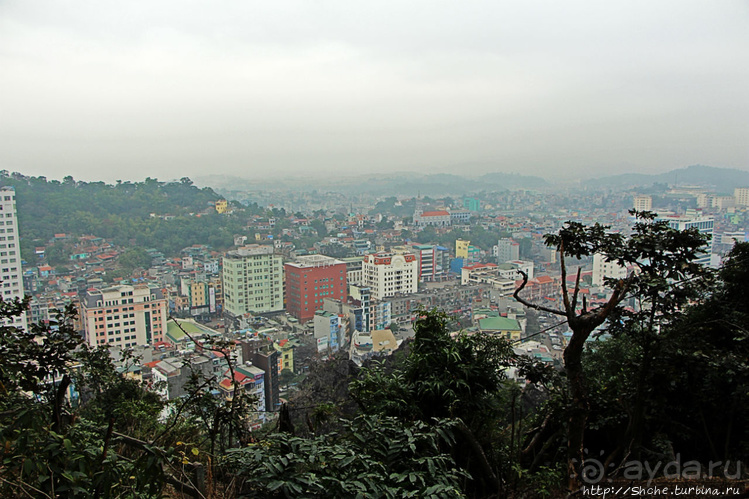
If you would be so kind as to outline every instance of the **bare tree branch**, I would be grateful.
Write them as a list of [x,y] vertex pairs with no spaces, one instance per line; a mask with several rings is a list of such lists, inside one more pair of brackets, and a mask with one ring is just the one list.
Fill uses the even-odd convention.
[[[572,304],[572,311],[576,310],[579,291],[580,291],[580,287],[581,271],[582,267],[578,267],[573,295]],[[564,285],[566,286],[566,282]]]
[[565,312],[560,310],[554,309],[540,305],[532,303],[519,296],[519,293],[524,289],[527,284],[528,280],[528,275],[524,272],[521,269],[516,270],[520,273],[523,278],[522,284],[517,288],[513,294],[514,299],[523,305],[534,309],[543,311],[551,313],[557,315],[566,316]]

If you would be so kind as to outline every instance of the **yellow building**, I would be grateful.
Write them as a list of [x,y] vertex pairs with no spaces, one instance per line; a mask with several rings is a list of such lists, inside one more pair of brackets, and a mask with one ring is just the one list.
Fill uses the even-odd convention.
[[284,369],[288,369],[293,372],[294,370],[294,345],[287,339],[283,339],[273,344],[275,349],[280,352],[279,361],[279,374]]
[[216,211],[220,214],[221,214],[225,213],[228,209],[228,204],[227,200],[223,199],[220,199],[216,201],[215,206]]
[[470,241],[468,240],[457,239],[455,245],[456,243],[456,257],[459,258],[468,259],[468,250],[470,245]]

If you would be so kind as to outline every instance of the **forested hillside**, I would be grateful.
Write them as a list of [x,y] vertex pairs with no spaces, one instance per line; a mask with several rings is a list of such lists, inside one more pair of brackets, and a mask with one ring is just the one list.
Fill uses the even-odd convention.
[[[62,182],[41,177],[31,177],[3,172],[0,176],[0,185],[15,187],[22,238],[22,255],[29,262],[34,246],[45,245],[57,232],[76,235],[90,234],[105,238],[118,245],[126,247],[152,247],[170,255],[191,244],[206,244],[219,249],[227,248],[233,244],[233,235],[241,230],[244,221],[241,217],[221,216],[211,208],[220,196],[209,188],[198,188],[186,177],[177,182],[162,182],[149,177],[143,182],[119,182],[113,185],[102,182],[81,182],[67,176]],[[259,211],[256,205],[247,209],[248,214]]]

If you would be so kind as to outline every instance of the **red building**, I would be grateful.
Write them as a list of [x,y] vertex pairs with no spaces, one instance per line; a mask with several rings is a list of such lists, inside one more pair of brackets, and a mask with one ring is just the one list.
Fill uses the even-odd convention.
[[315,311],[323,309],[323,298],[333,298],[345,302],[347,298],[346,264],[333,258],[321,255],[311,255],[298,258],[296,262],[285,263],[285,295],[287,312],[302,322],[306,322],[314,317]]

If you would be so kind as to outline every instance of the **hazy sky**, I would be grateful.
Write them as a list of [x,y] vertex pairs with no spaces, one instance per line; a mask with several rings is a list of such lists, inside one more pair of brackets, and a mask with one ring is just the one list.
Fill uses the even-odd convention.
[[255,177],[279,174],[418,170],[467,174],[503,171],[548,176],[597,176],[625,171],[659,172],[696,163],[749,170],[749,2],[735,0],[517,1],[301,0],[297,1],[81,0],[56,1],[0,0],[0,169],[58,178],[70,174],[81,180],[142,179],[147,176],[167,179],[218,173]]

